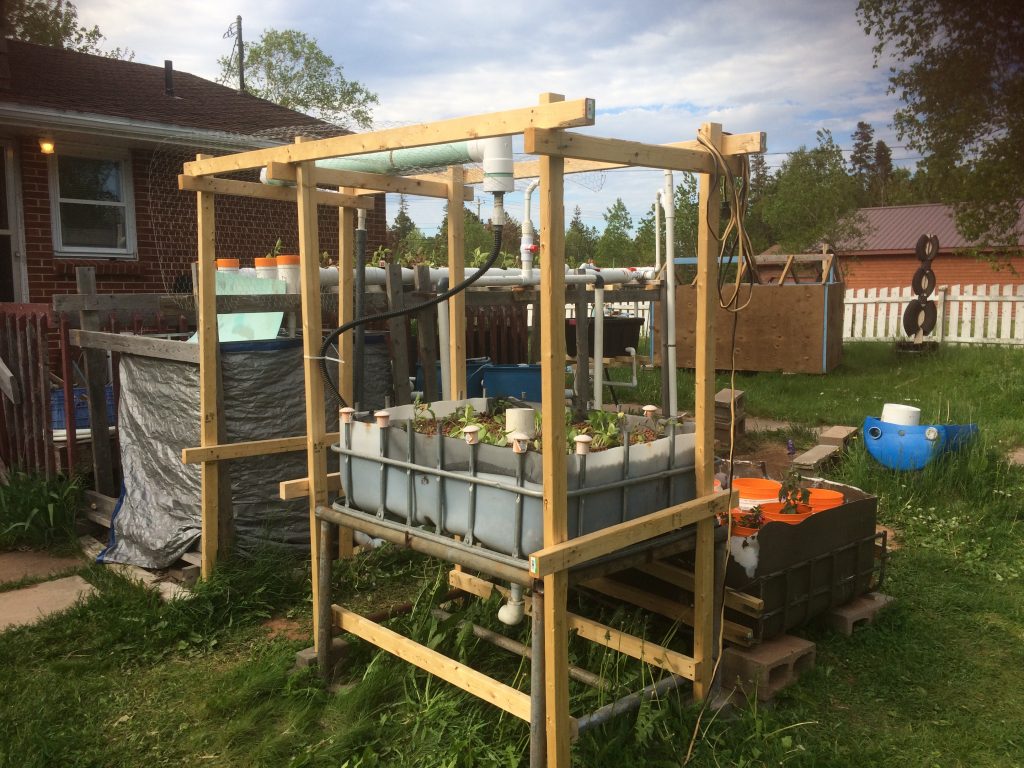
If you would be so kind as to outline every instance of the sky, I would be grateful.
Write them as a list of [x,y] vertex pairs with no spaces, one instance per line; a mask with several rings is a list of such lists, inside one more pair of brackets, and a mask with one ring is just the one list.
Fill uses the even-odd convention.
[[[385,128],[530,106],[546,91],[596,99],[596,125],[579,130],[597,135],[657,144],[692,139],[703,122],[718,122],[730,133],[766,131],[768,166],[777,168],[791,150],[816,144],[816,130],[829,128],[840,146],[848,150],[857,121],[866,120],[892,149],[896,165],[913,165],[913,153],[901,147],[890,125],[899,101],[887,92],[888,61],[874,68],[873,42],[856,23],[856,0],[735,0],[521,1],[504,5],[458,0],[311,1],[239,0],[232,4],[195,0],[160,3],[131,0],[79,0],[79,21],[100,26],[108,45],[134,49],[137,62],[159,65],[171,58],[176,69],[213,79],[218,75],[217,57],[231,53],[233,41],[223,35],[239,13],[246,40],[255,40],[263,29],[298,29],[313,37],[346,74],[380,96],[374,115],[376,127]],[[566,177],[566,220],[578,205],[586,223],[603,230],[603,213],[619,197],[627,204],[635,224],[650,207],[664,175],[658,170],[627,169]],[[435,233],[443,215],[440,201],[409,199],[409,215],[428,236]],[[517,191],[506,196],[506,209],[521,219],[525,182],[517,182]],[[397,200],[389,199],[389,215],[398,210]]]

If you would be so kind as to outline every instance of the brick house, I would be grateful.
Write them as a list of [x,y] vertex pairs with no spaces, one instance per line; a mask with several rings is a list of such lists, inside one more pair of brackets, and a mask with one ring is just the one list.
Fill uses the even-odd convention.
[[954,285],[1024,284],[1024,208],[1018,229],[1019,235],[1018,248],[1002,253],[982,253],[981,257],[965,253],[971,246],[955,228],[952,207],[940,204],[920,204],[916,205],[866,208],[859,211],[865,225],[863,242],[856,249],[840,250],[839,257],[846,287],[851,289],[870,288],[888,288],[908,286],[919,265],[914,246],[922,233],[938,235],[941,250],[932,265],[939,284]]
[[[185,288],[196,251],[195,196],[176,188],[182,163],[199,153],[220,154],[290,142],[295,135],[336,135],[343,130],[245,93],[175,70],[168,61],[165,68],[0,39],[0,301],[50,303],[52,295],[75,292],[75,266],[95,266],[98,292],[171,292]],[[253,257],[265,254],[279,237],[286,252],[298,246],[294,204],[221,196],[217,200],[217,256],[241,258],[243,266],[251,266]],[[369,252],[386,241],[385,195],[379,195],[368,219]],[[338,218],[335,209],[319,208],[321,249],[336,253]]]

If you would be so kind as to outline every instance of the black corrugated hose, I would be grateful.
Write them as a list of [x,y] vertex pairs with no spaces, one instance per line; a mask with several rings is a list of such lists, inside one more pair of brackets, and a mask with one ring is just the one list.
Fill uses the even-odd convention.
[[469,287],[483,276],[497,261],[500,255],[503,225],[493,225],[493,245],[487,261],[482,268],[450,289],[422,303],[409,307],[359,318],[346,323],[332,331],[323,342],[320,353],[320,370],[327,389],[332,393],[336,401],[343,407],[347,405],[329,374],[327,363],[327,355],[330,348],[344,333],[357,327],[372,322],[383,321],[410,314],[441,303]]

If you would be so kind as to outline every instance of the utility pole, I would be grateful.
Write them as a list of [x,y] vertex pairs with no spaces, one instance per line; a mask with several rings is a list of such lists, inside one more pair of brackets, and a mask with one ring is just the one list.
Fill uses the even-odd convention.
[[241,94],[245,93],[244,70],[244,48],[242,32],[242,16],[238,15],[235,22],[229,26],[228,30],[223,34],[223,39],[227,39],[233,37],[237,37],[235,48],[237,50],[238,66],[238,87],[237,92]]

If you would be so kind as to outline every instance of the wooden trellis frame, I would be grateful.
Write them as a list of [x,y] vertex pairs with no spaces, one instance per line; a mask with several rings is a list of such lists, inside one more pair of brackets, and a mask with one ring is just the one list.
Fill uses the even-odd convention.
[[[542,727],[544,750],[531,750],[533,763],[568,767],[576,721],[569,713],[568,634],[571,629],[593,641],[606,643],[693,681],[694,696],[701,699],[710,691],[715,645],[713,630],[714,515],[731,507],[731,495],[713,492],[714,387],[713,306],[716,299],[719,206],[716,169],[712,154],[697,140],[656,146],[575,134],[565,129],[594,124],[594,100],[565,101],[558,94],[543,94],[538,106],[363,134],[341,136],[217,157],[202,157],[185,164],[179,187],[196,192],[199,211],[199,342],[202,427],[200,447],[185,452],[202,466],[203,574],[208,576],[216,561],[221,529],[218,499],[220,463],[234,458],[305,448],[308,460],[308,477],[282,483],[281,497],[309,499],[314,605],[314,634],[325,655],[330,622],[532,723],[535,742]],[[563,321],[565,303],[563,182],[564,174],[631,166],[701,173],[698,253],[698,351],[696,369],[696,500],[568,541],[565,425],[560,406],[542,409],[544,548],[529,557],[529,569],[512,575],[542,597],[543,658],[528,696],[336,605],[326,614],[320,602],[320,563],[331,553],[322,545],[318,514],[326,517],[328,492],[337,488],[337,480],[328,477],[326,454],[337,434],[326,434],[323,387],[317,361],[322,336],[316,206],[338,206],[340,230],[339,277],[340,323],[352,316],[352,225],[356,208],[371,206],[365,195],[391,190],[444,198],[454,207],[473,196],[466,184],[480,181],[478,172],[452,166],[445,176],[400,177],[315,169],[317,159],[523,133],[526,151],[540,159],[514,165],[515,177],[540,176],[541,355],[543,403],[563,403],[565,348]],[[215,194],[235,194],[297,201],[307,422],[306,435],[245,443],[222,444],[218,396],[213,202]],[[694,656],[690,657],[656,646],[566,612],[570,569],[692,524],[696,530],[694,579]],[[449,301],[452,396],[461,397],[465,388],[464,296]],[[735,155],[764,151],[764,133],[724,136],[718,124],[705,124],[700,131],[732,163]],[[265,167],[271,178],[293,182],[295,187],[262,187],[214,178],[218,174]],[[459,283],[464,265],[461,216],[448,223],[450,282]],[[351,397],[354,370],[350,345],[343,341],[338,375],[343,396]],[[455,569],[452,580],[468,592],[485,592],[487,583]],[[338,187],[337,193],[319,190],[318,183]],[[340,537],[350,547],[350,534]]]

